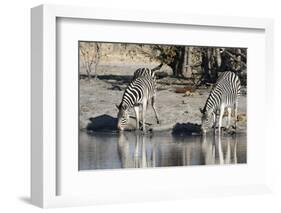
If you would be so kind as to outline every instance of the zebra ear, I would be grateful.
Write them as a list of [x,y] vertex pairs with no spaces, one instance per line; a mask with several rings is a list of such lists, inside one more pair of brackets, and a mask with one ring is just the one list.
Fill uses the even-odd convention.
[[203,114],[204,114],[204,110],[201,108],[199,108],[200,112]]

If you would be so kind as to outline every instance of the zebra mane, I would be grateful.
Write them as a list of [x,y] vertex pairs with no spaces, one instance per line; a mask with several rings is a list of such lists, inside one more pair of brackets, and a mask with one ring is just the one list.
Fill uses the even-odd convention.
[[125,103],[124,105],[123,102],[121,102],[118,107],[119,110],[121,110],[121,109],[125,111],[126,109],[127,111],[128,107]]
[[204,107],[202,111],[203,115],[204,114],[212,108],[208,109],[207,108],[209,105],[209,101],[210,103],[213,94],[216,90],[217,82],[214,87],[212,89],[207,99]]
[[204,114],[206,113],[206,105],[207,105],[206,103],[203,109],[200,108],[201,113]]
[[239,95],[240,91],[240,83],[239,76],[234,72],[228,71],[224,71],[219,77],[217,81],[214,85],[207,99],[204,107],[203,112],[204,113],[215,110],[217,107],[221,105],[222,97],[223,94],[229,96],[230,93],[232,95],[229,97],[232,97],[234,93],[235,95]]

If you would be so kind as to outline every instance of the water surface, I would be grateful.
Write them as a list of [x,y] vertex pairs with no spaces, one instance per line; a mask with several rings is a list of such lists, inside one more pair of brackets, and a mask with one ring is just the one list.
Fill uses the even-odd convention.
[[223,136],[213,136],[213,134],[205,136],[174,136],[169,133],[160,133],[149,135],[143,135],[139,133],[132,132],[116,133],[95,133],[90,135],[81,131],[79,145],[79,170],[111,169],[128,168],[164,167],[173,166],[205,165],[218,164],[235,164],[246,163],[247,156],[246,135],[245,133]]

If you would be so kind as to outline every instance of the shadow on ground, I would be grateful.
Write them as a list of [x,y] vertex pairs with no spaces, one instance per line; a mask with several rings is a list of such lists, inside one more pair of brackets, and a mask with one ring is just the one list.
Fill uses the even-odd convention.
[[[100,80],[104,80],[105,81],[117,83],[121,85],[122,84],[129,84],[127,83],[131,82],[133,76],[131,75],[98,75],[96,78]],[[88,77],[88,75],[84,74],[80,74],[80,79],[87,79]],[[92,76],[90,77],[94,79],[95,77],[94,75],[90,75]]]
[[120,91],[124,90],[131,81],[132,80],[132,76],[127,75],[123,76],[117,75],[99,75],[98,78],[100,80],[106,81],[108,83],[112,85],[112,87],[108,89],[112,90],[116,90]]
[[117,129],[117,118],[115,118],[109,115],[105,114],[92,118],[94,117],[89,118],[90,123],[87,126],[87,130],[89,133],[93,131],[105,132],[108,131],[116,131]]
[[[97,132],[113,132],[117,131],[117,118],[111,116],[106,114],[105,114],[98,116],[89,118],[90,123],[87,126],[87,131],[88,133]],[[151,129],[152,131],[156,130],[161,131],[167,131],[172,130],[172,135],[177,136],[201,135],[201,126],[197,124],[189,123],[177,123],[174,125],[169,126],[171,127],[165,128]],[[130,131],[134,129],[136,127],[132,124],[130,123],[129,122],[127,131],[128,130]],[[133,118],[133,122],[135,122]]]
[[173,128],[172,131],[172,135],[177,136],[182,136],[197,135],[201,135],[201,125],[190,123],[176,123]]

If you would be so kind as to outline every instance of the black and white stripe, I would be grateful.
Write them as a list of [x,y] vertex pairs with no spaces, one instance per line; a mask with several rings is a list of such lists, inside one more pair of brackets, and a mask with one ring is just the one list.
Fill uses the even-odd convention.
[[139,77],[144,76],[150,76],[154,79],[156,80],[155,72],[158,70],[160,70],[163,65],[162,62],[160,65],[152,69],[146,68],[140,68],[135,71],[133,76],[133,80]]
[[147,68],[141,68],[137,69],[134,73],[133,78],[133,80],[139,77],[144,76],[152,76],[150,77],[155,78],[155,74],[151,69]]
[[151,99],[151,104],[154,111],[157,123],[159,123],[157,112],[155,107],[156,87],[156,81],[153,76],[149,75],[140,75],[132,80],[132,81],[128,86],[125,91],[123,95],[122,101],[118,107],[119,112],[118,113],[118,129],[123,131],[126,127],[129,119],[128,111],[133,108],[135,112],[136,116],[136,128],[139,129],[139,115],[140,107],[142,107],[142,113],[143,131],[145,131],[145,117],[147,105]]
[[207,128],[209,128],[213,123],[213,127],[216,127],[217,117],[217,112],[219,112],[219,122],[218,126],[220,132],[222,122],[222,118],[226,107],[228,111],[228,121],[227,128],[229,128],[231,119],[231,107],[234,107],[235,113],[235,128],[236,128],[238,100],[240,93],[241,85],[239,77],[235,73],[230,71],[226,71],[221,74],[211,92],[210,93],[203,110],[201,110],[202,114],[202,130],[205,132]]

